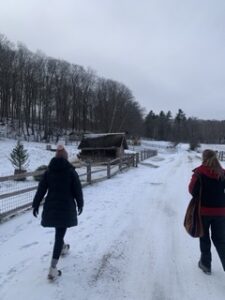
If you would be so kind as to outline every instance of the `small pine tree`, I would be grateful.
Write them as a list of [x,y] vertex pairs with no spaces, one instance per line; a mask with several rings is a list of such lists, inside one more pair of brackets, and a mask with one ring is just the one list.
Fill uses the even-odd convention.
[[23,144],[19,141],[17,141],[17,143],[15,147],[10,154],[10,158],[9,159],[14,167],[16,169],[20,171],[25,169],[28,165],[28,160],[29,156],[27,152],[27,150],[25,150]]

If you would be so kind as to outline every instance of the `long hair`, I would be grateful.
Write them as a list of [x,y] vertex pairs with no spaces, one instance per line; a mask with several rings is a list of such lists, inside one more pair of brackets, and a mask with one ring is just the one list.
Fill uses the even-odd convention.
[[221,165],[217,157],[217,153],[214,151],[210,149],[207,149],[203,151],[202,157],[203,165],[206,166],[212,170],[212,172],[216,173],[220,179],[225,179],[225,175],[224,170]]

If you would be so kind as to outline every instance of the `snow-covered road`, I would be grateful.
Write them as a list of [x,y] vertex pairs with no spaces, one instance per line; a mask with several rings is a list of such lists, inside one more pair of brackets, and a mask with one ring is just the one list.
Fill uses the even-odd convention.
[[185,209],[190,198],[187,191],[187,187],[191,174],[191,170],[201,162],[195,155],[181,150],[175,154],[164,153],[147,160],[137,168],[119,175],[107,181],[84,188],[85,204],[84,212],[80,217],[78,227],[69,229],[65,240],[71,244],[71,254],[61,259],[59,266],[64,274],[57,282],[50,284],[46,278],[50,260],[54,234],[53,229],[44,229],[39,225],[40,219],[34,219],[30,211],[26,213],[0,225],[0,300],[20,300],[24,299],[33,300],[104,300],[113,299],[120,300],[124,299],[133,300],[174,300],[211,299],[222,300],[225,296],[225,276],[216,253],[213,248],[213,271],[212,276],[205,275],[196,267],[199,256],[198,240],[190,238],[186,233],[182,225]]

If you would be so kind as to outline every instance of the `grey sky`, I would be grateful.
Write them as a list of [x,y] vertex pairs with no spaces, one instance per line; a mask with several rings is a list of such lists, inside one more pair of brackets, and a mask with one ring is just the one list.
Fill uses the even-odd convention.
[[41,50],[48,56],[64,59],[70,62],[94,69],[97,75],[116,80],[123,83],[132,90],[134,96],[141,106],[146,108],[146,112],[152,110],[156,113],[171,110],[174,117],[180,107],[188,115],[206,119],[225,119],[225,0],[93,0],[0,0],[0,33],[4,34],[12,42],[23,42],[31,51]]

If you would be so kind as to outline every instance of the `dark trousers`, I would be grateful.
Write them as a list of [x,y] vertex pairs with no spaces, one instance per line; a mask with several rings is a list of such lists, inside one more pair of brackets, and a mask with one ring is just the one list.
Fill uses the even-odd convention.
[[58,260],[60,256],[64,242],[64,237],[66,233],[67,228],[55,228],[55,239],[53,251],[53,259],[57,259]]
[[[224,270],[225,272],[225,217],[223,216],[202,216],[203,225],[204,229],[204,236],[200,238],[200,242],[201,260],[204,265],[209,268],[211,268],[211,262],[212,258],[211,251],[211,239],[216,249],[222,264]],[[211,237],[210,234],[210,228],[211,230]]]

